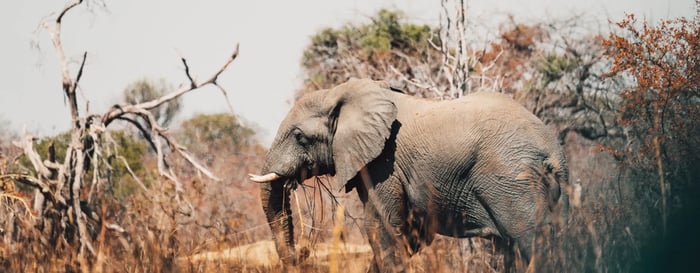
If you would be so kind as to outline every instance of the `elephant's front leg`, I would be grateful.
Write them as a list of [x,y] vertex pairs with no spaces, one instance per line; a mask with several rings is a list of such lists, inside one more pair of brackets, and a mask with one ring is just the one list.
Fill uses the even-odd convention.
[[408,260],[409,256],[404,245],[405,238],[401,233],[400,225],[396,225],[396,223],[387,222],[383,221],[383,216],[370,212],[370,210],[377,212],[376,206],[365,205],[366,218],[365,227],[369,242],[373,250],[374,256],[368,272],[384,273],[385,272],[405,272],[405,264]]
[[401,231],[406,219],[406,211],[403,191],[398,183],[393,184],[385,182],[377,185],[373,188],[370,188],[368,192],[360,193],[365,206],[365,217],[366,215],[365,227],[369,242],[372,248],[374,255],[373,261],[370,265],[368,272],[405,272],[405,265],[410,257],[407,251],[405,238]]

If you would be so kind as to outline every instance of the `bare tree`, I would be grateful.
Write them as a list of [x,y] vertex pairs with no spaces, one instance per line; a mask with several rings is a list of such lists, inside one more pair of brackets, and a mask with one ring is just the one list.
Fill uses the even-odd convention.
[[[3,174],[3,179],[9,179],[35,189],[34,212],[39,215],[33,228],[37,229],[47,244],[77,252],[78,262],[84,266],[88,259],[99,257],[99,251],[93,243],[94,238],[88,229],[88,222],[96,222],[101,230],[124,231],[117,223],[109,223],[91,208],[88,201],[100,197],[101,185],[107,175],[99,170],[98,165],[109,165],[107,158],[120,156],[113,154],[114,150],[108,148],[110,138],[108,127],[116,121],[123,121],[134,126],[141,134],[156,153],[158,173],[163,181],[171,181],[172,187],[160,187],[160,192],[173,187],[175,198],[170,202],[175,202],[183,215],[191,215],[194,211],[183,195],[184,189],[180,180],[169,163],[169,159],[177,155],[193,166],[198,172],[212,180],[221,180],[198,162],[192,154],[169,134],[167,129],[159,124],[153,110],[163,105],[176,100],[184,94],[208,85],[215,85],[226,97],[226,91],[217,83],[217,79],[236,58],[238,54],[238,45],[218,70],[205,81],[196,81],[191,75],[186,60],[181,58],[189,84],[156,98],[138,103],[123,103],[115,105],[103,113],[81,115],[79,108],[83,103],[87,105],[89,101],[82,101],[76,93],[80,86],[80,82],[88,53],[84,51],[78,70],[74,72],[70,70],[62,42],[61,33],[62,22],[70,11],[84,3],[84,0],[76,0],[66,5],[54,20],[43,23],[43,27],[49,35],[59,61],[62,77],[62,90],[70,110],[70,141],[63,161],[59,162],[53,146],[49,148],[49,153],[44,159],[34,150],[33,143],[37,138],[27,133],[14,144],[22,149],[24,154],[31,162],[36,174]],[[134,177],[144,190],[147,190],[139,178]]]
[[441,41],[439,50],[443,57],[441,71],[448,83],[448,90],[445,91],[453,98],[457,98],[463,95],[471,92],[471,85],[468,76],[472,58],[469,58],[468,52],[467,29],[467,4],[465,0],[442,0],[441,3],[442,10],[439,31]]
[[[133,82],[126,87],[123,94],[125,102],[131,104],[136,104],[152,100],[162,96],[169,92],[174,88],[163,79],[158,80],[154,80],[143,78]],[[181,110],[182,102],[182,98],[178,98],[163,104],[155,109],[151,110],[156,120],[160,124],[167,127],[173,120],[177,113]]]

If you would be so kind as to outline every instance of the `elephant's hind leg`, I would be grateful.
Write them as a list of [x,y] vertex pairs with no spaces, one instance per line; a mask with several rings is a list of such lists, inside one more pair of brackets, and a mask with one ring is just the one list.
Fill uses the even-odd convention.
[[519,273],[526,272],[529,262],[528,258],[523,254],[515,241],[511,239],[506,239],[500,238],[495,241],[496,247],[499,251],[503,253],[503,272],[508,273]]
[[477,199],[485,209],[498,231],[503,242],[501,248],[504,254],[505,267],[509,269],[505,272],[525,272],[517,264],[521,263],[527,266],[531,257],[533,242],[536,237],[538,213],[539,205],[545,204],[545,194],[539,189],[532,190],[529,181],[510,179],[505,176],[490,176],[483,178],[491,181],[490,185],[496,186],[480,189],[477,193]]

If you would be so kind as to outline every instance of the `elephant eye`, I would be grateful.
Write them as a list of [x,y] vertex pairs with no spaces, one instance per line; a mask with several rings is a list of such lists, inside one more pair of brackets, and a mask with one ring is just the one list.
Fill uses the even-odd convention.
[[300,129],[295,129],[293,132],[293,134],[297,142],[298,143],[303,146],[307,146],[310,142],[309,140]]

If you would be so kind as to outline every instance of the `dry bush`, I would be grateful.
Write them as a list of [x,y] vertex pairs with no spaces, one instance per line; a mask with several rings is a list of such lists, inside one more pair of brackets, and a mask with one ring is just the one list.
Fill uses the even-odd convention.
[[[3,188],[0,221],[4,225],[2,229],[2,263],[4,268],[13,272],[171,272],[176,270],[175,258],[203,243],[198,237],[208,235],[189,232],[188,226],[207,227],[197,222],[196,210],[188,198],[198,195],[192,193],[194,185],[185,182],[196,179],[205,183],[220,181],[207,167],[203,165],[160,124],[153,111],[186,93],[207,85],[215,85],[226,95],[225,90],[217,83],[217,79],[235,59],[238,53],[237,47],[218,71],[202,82],[191,77],[185,58],[182,61],[189,84],[144,101],[117,104],[103,113],[83,113],[82,108],[90,102],[77,94],[88,53],[83,53],[77,71],[72,72],[61,38],[62,22],[73,9],[84,7],[88,4],[78,0],[69,3],[54,17],[43,21],[41,25],[50,37],[58,58],[62,74],[62,91],[70,111],[71,130],[64,135],[55,137],[45,146],[46,150],[40,154],[35,147],[36,138],[26,132],[8,148],[4,141],[0,155],[3,159],[0,169]],[[137,153],[139,168],[131,168],[124,150],[137,147],[136,140],[114,129],[120,122],[133,128],[150,153]],[[180,171],[182,165],[191,168],[188,174]],[[253,159],[260,155],[260,150],[252,149]]]
[[[600,79],[610,65],[599,37],[580,35],[579,18],[547,24],[505,23],[500,37],[483,48],[470,47],[470,37],[464,35],[464,25],[452,29],[404,24],[399,15],[386,11],[378,16],[378,25],[324,31],[315,37],[305,55],[306,88],[313,89],[331,86],[351,76],[365,76],[403,81],[408,93],[428,97],[451,98],[475,90],[492,88],[512,95],[559,132],[569,161],[571,189],[580,189],[580,198],[573,193],[567,220],[552,236],[540,237],[536,243],[535,272],[649,272],[664,269],[685,269],[695,252],[690,248],[673,257],[670,241],[690,244],[698,237],[692,228],[697,221],[697,184],[696,155],[691,148],[697,141],[697,119],[684,117],[697,115],[697,80],[679,72],[660,79],[681,77],[686,85],[671,90],[682,95],[645,94],[650,90],[663,90],[657,86],[622,92],[625,80]],[[246,175],[261,165],[263,150],[239,121],[213,115],[181,126],[172,141],[186,144],[193,151],[182,157],[172,157],[180,151],[176,145],[158,152],[152,140],[168,137],[157,123],[136,131],[147,136],[142,144],[152,149],[141,155],[143,170],[116,180],[104,175],[94,191],[84,182],[73,204],[57,208],[51,200],[40,210],[35,210],[34,194],[42,195],[42,185],[56,179],[22,165],[21,156],[31,145],[11,146],[8,139],[0,139],[0,268],[12,272],[282,272],[259,201],[258,186],[246,180]],[[365,272],[371,258],[362,229],[362,206],[354,192],[342,193],[324,178],[309,180],[299,187],[292,200],[299,251],[307,256],[299,269],[304,272]],[[441,236],[409,260],[408,272],[502,272],[502,256],[494,251],[493,242],[483,239],[457,239]],[[660,99],[644,105],[654,108],[673,107],[667,128],[659,125],[654,111],[632,108],[638,98],[657,97],[683,100],[664,105]],[[125,125],[148,124],[150,108],[141,111],[133,104],[123,104],[120,110],[133,114],[121,116]],[[639,162],[652,163],[643,168],[629,163],[618,150],[631,147],[633,137],[648,145],[639,154]],[[624,101],[627,118],[648,117],[633,130],[619,116]],[[40,154],[39,163],[52,168],[56,166],[43,161],[64,163],[63,156],[53,159],[48,149]],[[79,74],[62,86],[73,102]],[[206,137],[201,126],[217,129],[232,126],[231,132]],[[78,131],[76,140],[95,132],[102,135],[91,140],[106,140],[115,132]],[[690,41],[684,45],[697,47],[697,26],[690,35],[675,35]],[[86,233],[77,232],[76,209],[84,221]],[[202,175],[204,168],[225,179],[217,182]],[[126,184],[133,188],[123,195],[115,194],[116,186]],[[659,183],[657,157],[662,159],[664,182]],[[80,238],[88,238],[96,254],[89,254]],[[115,107],[103,116],[115,119],[119,112]],[[113,164],[97,163],[85,173]],[[79,125],[102,120],[77,118]],[[468,46],[466,51],[453,50],[446,45]],[[370,33],[369,37],[355,37],[357,29]],[[58,223],[65,223],[66,230],[47,228]],[[66,189],[50,192],[59,197],[70,192]],[[686,55],[690,68],[697,60]],[[653,152],[657,147],[663,148],[660,158]],[[245,136],[241,139],[228,139],[226,135]],[[667,198],[667,205],[660,205],[661,196]]]
[[[446,17],[452,20],[452,30],[444,25],[431,32],[433,36],[423,41],[432,46],[407,50],[399,46],[404,36],[389,36],[389,48],[368,48],[366,44],[354,44],[347,37],[367,35],[372,39],[375,32],[358,31],[373,25],[349,26],[338,31],[326,30],[311,43],[305,59],[328,61],[304,63],[310,82],[324,82],[323,87],[332,86],[351,76],[403,81],[408,94],[430,97],[450,98],[456,87],[458,93],[482,89],[491,89],[511,94],[535,114],[559,132],[560,140],[565,146],[570,170],[570,188],[580,191],[580,197],[570,210],[566,227],[552,237],[539,240],[537,272],[635,272],[652,242],[663,232],[658,223],[664,222],[663,202],[671,178],[684,180],[673,182],[674,197],[669,197],[670,214],[681,220],[683,212],[694,208],[691,195],[697,195],[692,164],[697,161],[694,150],[698,126],[694,126],[698,102],[695,74],[688,71],[697,71],[697,25],[686,21],[661,23],[663,29],[657,30],[645,25],[643,30],[624,29],[637,36],[636,42],[620,43],[624,39],[614,36],[617,43],[640,52],[650,51],[634,61],[643,62],[648,57],[652,58],[646,64],[656,62],[656,68],[634,67],[635,62],[624,57],[622,62],[611,59],[609,54],[617,50],[621,56],[631,56],[625,48],[608,50],[603,36],[594,34],[582,15],[564,20],[533,24],[505,23],[499,38],[487,44],[486,48],[472,47],[472,38],[459,24],[465,13],[448,7]],[[444,260],[465,260],[469,265],[474,253],[488,252],[488,248],[466,251],[453,244],[441,242],[422,252],[414,260],[423,260],[420,266],[432,265],[430,256],[438,256]],[[605,76],[617,61],[628,66],[619,66],[615,71],[629,71],[635,75],[647,75],[667,86],[642,86],[642,90],[631,93],[629,80]],[[632,165],[624,156],[625,152],[649,163],[648,167]],[[646,142],[649,151],[661,151],[662,165],[655,162],[659,155],[638,150],[639,144]],[[649,37],[670,39],[648,47],[643,40]],[[384,55],[354,55],[364,50],[384,51]],[[628,120],[648,117],[646,122],[636,128]],[[688,223],[672,227],[676,230],[687,230]],[[655,175],[660,166],[671,170]],[[678,64],[658,62],[673,60],[684,60]],[[641,98],[663,98],[650,101],[640,102]],[[445,56],[450,62],[438,62],[440,56]],[[466,66],[469,72],[467,76],[459,74]],[[652,79],[642,79],[639,83],[653,83]],[[636,109],[645,110],[644,115],[635,114]],[[400,30],[401,21],[391,21]],[[323,70],[324,65],[332,65],[333,69]],[[466,271],[462,266],[451,270]],[[451,5],[450,1],[443,1],[443,6]],[[658,145],[650,141],[656,136]],[[451,90],[443,93],[434,90]],[[459,47],[466,44],[466,51]]]

